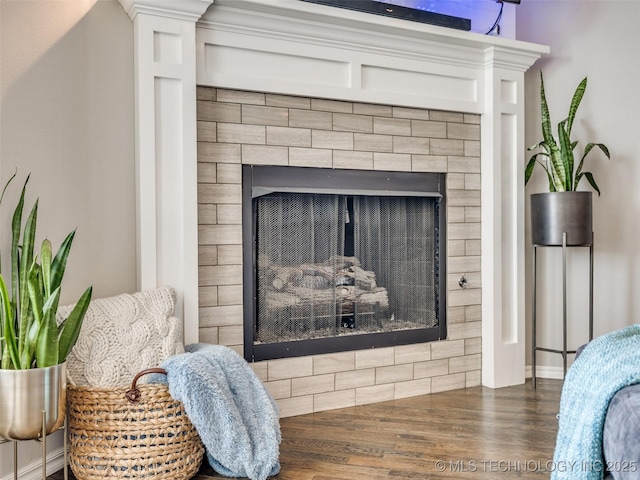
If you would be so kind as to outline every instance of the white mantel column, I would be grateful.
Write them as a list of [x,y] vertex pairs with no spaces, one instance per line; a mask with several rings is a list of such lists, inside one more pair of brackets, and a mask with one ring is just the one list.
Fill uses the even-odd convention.
[[198,327],[198,293],[197,172],[195,23],[214,0],[118,0],[134,23],[135,124],[137,205],[137,286],[141,291],[169,284],[179,292],[175,315],[184,320],[185,343],[197,342]]
[[483,288],[482,293],[482,360],[482,384],[494,388],[525,383],[525,342],[527,335],[525,330],[524,199],[524,73],[530,62],[525,63],[512,52],[498,48],[490,48],[485,51],[485,105],[490,106],[482,117],[481,132],[481,193],[482,227],[481,231]]

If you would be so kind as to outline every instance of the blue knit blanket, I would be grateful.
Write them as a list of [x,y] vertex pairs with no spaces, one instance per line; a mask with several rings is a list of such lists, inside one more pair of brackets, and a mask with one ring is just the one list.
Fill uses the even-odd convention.
[[246,361],[230,348],[224,346],[203,344],[193,344],[185,347],[186,353],[173,356],[164,361],[161,366],[167,371],[167,376],[154,376],[151,381],[163,381],[168,383],[171,396],[183,403],[186,412],[201,438],[206,449],[208,461],[214,470],[221,475],[229,477],[244,477],[254,480],[263,480],[280,472],[279,447],[281,437],[278,409],[273,399]]
[[604,421],[610,401],[617,391],[626,386],[640,382],[640,325],[636,324],[600,337],[590,342],[582,351],[567,373],[562,390],[559,414],[559,425],[554,456],[554,466],[551,479],[602,480],[606,468],[603,457],[602,442]]

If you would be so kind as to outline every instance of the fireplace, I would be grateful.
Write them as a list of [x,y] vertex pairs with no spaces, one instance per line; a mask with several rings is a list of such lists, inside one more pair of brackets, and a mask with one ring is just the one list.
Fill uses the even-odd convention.
[[[447,198],[447,340],[254,362],[252,367],[266,383],[285,416],[476,385],[498,387],[522,383],[525,375],[524,279],[524,186],[521,180],[524,161],[524,72],[550,48],[503,38],[468,33],[291,0],[184,0],[180,2],[149,0],[119,0],[134,23],[135,66],[138,288],[169,284],[178,290],[176,313],[184,319],[185,342],[203,341],[243,350],[241,164],[377,171],[446,173]],[[215,119],[207,103],[225,102],[224,119]],[[282,130],[281,108],[290,109],[289,130]],[[429,139],[410,138],[413,124]],[[445,123],[446,133],[431,130],[432,121]],[[342,130],[345,119],[355,122],[352,132]],[[468,281],[466,290],[457,284],[463,274]],[[480,129],[473,141],[465,137],[473,129]],[[373,116],[373,131],[368,123],[360,115]],[[278,142],[287,138],[294,143],[285,147]],[[262,117],[270,123],[246,123]],[[332,116],[335,125],[324,127]]]
[[446,338],[446,261],[446,211],[444,174],[317,169],[301,167],[276,167],[243,165],[244,325],[244,356],[251,361],[418,343]]

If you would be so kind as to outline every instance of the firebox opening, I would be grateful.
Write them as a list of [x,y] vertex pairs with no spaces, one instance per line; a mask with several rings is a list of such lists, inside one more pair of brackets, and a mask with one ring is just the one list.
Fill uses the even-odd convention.
[[248,360],[260,360],[423,342],[446,338],[445,305],[445,200],[444,174],[339,170],[286,167],[243,166],[243,206],[245,355]]

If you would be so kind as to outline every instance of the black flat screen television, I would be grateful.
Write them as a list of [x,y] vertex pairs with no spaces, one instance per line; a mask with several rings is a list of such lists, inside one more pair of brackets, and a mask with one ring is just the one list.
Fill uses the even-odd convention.
[[380,15],[395,18],[440,26],[467,31],[471,30],[471,20],[469,19],[418,9],[400,6],[380,0],[301,0],[306,2],[331,6],[352,10]]

